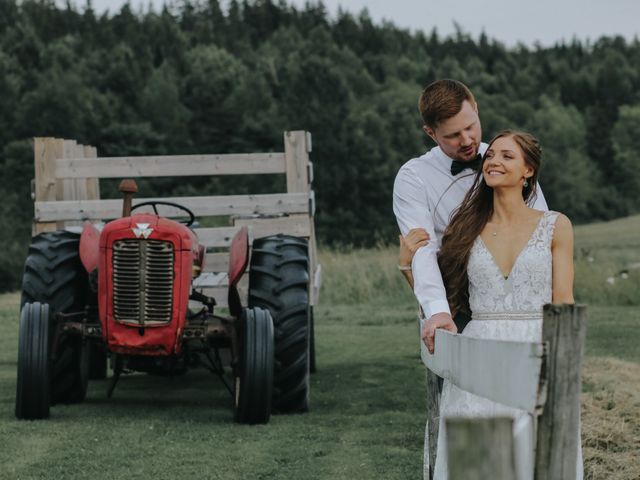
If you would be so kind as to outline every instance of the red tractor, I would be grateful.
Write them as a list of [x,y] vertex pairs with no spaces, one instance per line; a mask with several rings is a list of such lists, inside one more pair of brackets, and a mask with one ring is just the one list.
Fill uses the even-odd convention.
[[[89,378],[106,378],[108,358],[113,369],[107,394],[111,395],[122,373],[138,371],[156,374],[180,374],[193,367],[204,367],[220,377],[235,399],[235,421],[242,423],[267,423],[273,408],[280,412],[304,411],[308,408],[309,350],[308,252],[306,239],[282,235],[255,240],[250,253],[247,227],[241,228],[233,239],[230,251],[228,275],[228,315],[215,314],[216,300],[192,288],[192,283],[202,270],[206,251],[198,242],[193,213],[182,205],[158,201],[141,203],[132,207],[131,195],[137,190],[134,181],[122,181],[120,190],[124,193],[123,217],[107,223],[100,232],[92,223],[85,223],[81,234],[64,230],[39,234],[33,239],[25,265],[20,323],[16,415],[20,419],[47,419],[51,404],[81,402],[85,397]],[[242,306],[237,284],[248,266],[250,257],[249,306]],[[158,215],[158,207],[163,205],[182,210],[188,220],[181,223]],[[152,207],[154,214],[134,211],[143,206]]]

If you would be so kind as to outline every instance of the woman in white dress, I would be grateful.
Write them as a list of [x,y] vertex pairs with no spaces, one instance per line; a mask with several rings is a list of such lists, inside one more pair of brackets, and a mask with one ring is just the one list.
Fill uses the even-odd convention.
[[[547,303],[573,303],[573,236],[571,223],[567,217],[557,212],[542,212],[527,206],[535,192],[540,164],[541,151],[535,138],[525,132],[503,131],[490,142],[473,186],[454,215],[444,235],[438,258],[452,314],[460,311],[470,313],[472,319],[461,334],[481,338],[520,341],[541,341],[542,306]],[[434,478],[440,480],[448,479],[444,418],[451,416],[483,416],[506,415],[514,417],[514,428],[530,428],[531,420],[526,412],[510,408],[466,392],[445,380],[442,393],[437,455]],[[402,242],[401,254],[404,258],[426,241],[425,232],[417,230],[410,233]],[[579,449],[577,478],[582,479],[582,457]],[[425,461],[425,475],[428,479],[428,466]]]

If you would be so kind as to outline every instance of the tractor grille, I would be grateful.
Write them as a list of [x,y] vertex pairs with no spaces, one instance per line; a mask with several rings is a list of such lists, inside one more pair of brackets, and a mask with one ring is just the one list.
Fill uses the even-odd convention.
[[144,325],[165,324],[171,322],[173,290],[174,266],[174,253],[172,244],[164,241],[128,239],[115,242],[113,246],[113,307],[115,320],[124,323],[133,323]]

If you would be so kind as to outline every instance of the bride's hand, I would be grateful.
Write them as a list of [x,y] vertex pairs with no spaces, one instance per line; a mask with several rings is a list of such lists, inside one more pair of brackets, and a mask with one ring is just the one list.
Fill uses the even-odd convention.
[[430,238],[429,235],[425,229],[417,228],[409,231],[406,236],[399,236],[400,243],[399,260],[399,265],[404,266],[410,266],[415,252],[420,248],[427,245]]

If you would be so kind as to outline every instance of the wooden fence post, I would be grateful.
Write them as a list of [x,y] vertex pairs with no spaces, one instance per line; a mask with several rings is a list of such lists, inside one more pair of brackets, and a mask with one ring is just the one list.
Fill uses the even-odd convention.
[[493,417],[489,418],[446,418],[448,467],[450,480],[516,480],[513,438],[513,419],[508,417]]
[[428,440],[429,479],[433,479],[434,469],[436,461],[438,434],[439,430],[441,390],[439,384],[440,378],[427,367],[426,372],[427,422],[427,431],[426,433]]
[[541,380],[547,382],[547,396],[542,415],[538,417],[537,442],[535,465],[535,480],[576,479],[577,455],[580,441],[579,432],[581,379],[580,375],[586,330],[586,307],[571,305],[545,305],[542,335],[542,339],[547,345],[546,362],[543,366]]

